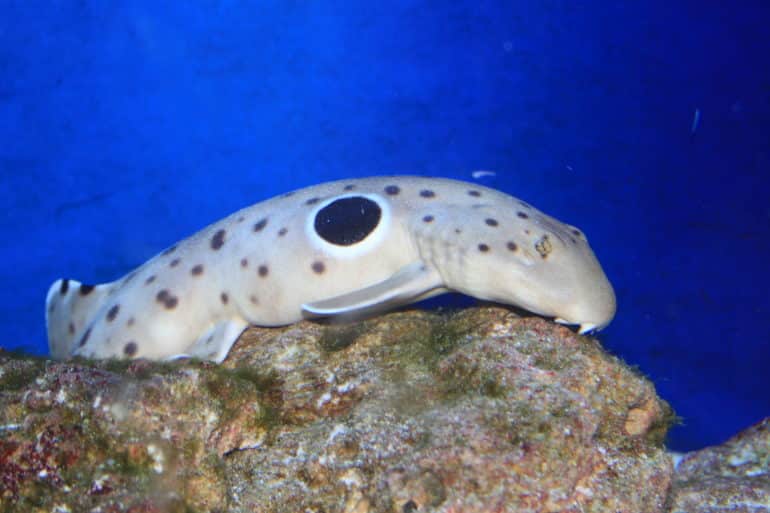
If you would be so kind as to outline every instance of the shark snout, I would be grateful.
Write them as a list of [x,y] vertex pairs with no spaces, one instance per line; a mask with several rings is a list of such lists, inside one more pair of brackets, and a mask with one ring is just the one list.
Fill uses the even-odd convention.
[[605,279],[604,282],[594,283],[588,288],[583,290],[578,299],[564,307],[561,314],[554,320],[559,323],[579,326],[579,332],[582,334],[603,329],[612,321],[616,312],[616,299],[614,291],[609,281]]

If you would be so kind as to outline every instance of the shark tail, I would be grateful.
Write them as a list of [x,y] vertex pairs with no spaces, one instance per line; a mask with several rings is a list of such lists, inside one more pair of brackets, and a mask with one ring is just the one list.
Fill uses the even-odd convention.
[[52,284],[47,294],[46,305],[46,321],[49,347],[49,351],[52,358],[60,360],[67,359],[78,346],[86,341],[90,332],[89,325],[96,313],[102,306],[110,288],[107,284],[101,285],[89,285],[70,279],[59,279]]

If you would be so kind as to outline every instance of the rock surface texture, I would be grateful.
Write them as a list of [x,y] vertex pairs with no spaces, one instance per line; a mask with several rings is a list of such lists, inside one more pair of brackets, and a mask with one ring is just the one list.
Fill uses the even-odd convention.
[[688,453],[680,462],[676,470],[671,511],[675,513],[695,512],[702,513],[723,513],[728,511],[738,513],[763,513],[770,512],[770,416],[732,438],[722,445]]
[[[281,329],[254,328],[246,332],[223,365],[186,361],[158,364],[146,362],[53,362],[0,355],[0,511],[65,512],[428,512],[662,512],[670,509],[673,468],[662,442],[674,415],[650,382],[602,350],[598,342],[540,318],[520,318],[503,308],[476,308],[450,314],[407,311],[341,326],[304,322]],[[685,483],[677,500],[684,499]]]

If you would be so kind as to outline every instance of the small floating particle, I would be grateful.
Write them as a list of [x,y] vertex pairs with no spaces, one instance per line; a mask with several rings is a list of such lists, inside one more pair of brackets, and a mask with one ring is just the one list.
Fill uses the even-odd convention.
[[496,176],[496,172],[485,170],[476,170],[471,173],[471,174],[474,179],[478,179],[486,177],[492,177]]
[[701,114],[700,110],[697,107],[694,112],[693,118],[691,126],[691,132],[693,135],[696,131],[700,122]]

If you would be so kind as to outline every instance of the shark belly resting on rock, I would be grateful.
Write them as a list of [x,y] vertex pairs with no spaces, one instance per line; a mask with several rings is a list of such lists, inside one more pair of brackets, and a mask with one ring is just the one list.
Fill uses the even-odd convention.
[[395,307],[452,290],[481,299],[514,305],[567,324],[578,325],[581,333],[602,328],[612,320],[616,307],[614,292],[582,232],[539,211],[527,203],[491,188],[449,179],[396,176],[344,180],[312,186],[247,207],[215,223],[166,250],[116,282],[92,286],[69,279],[56,280],[47,293],[46,315],[50,355],[62,360],[74,356],[164,359],[187,356],[221,362],[247,325],[281,326],[309,317],[341,316]]

